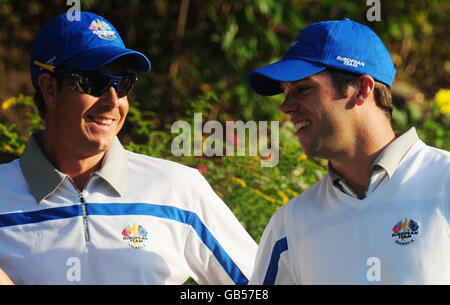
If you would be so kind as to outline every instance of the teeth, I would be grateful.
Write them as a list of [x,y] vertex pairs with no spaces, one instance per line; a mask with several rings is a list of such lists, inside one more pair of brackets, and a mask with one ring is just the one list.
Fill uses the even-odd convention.
[[296,132],[300,130],[300,129],[308,126],[312,123],[309,121],[300,121],[302,122],[298,122],[295,126],[295,128]]
[[112,119],[99,118],[95,117],[92,119],[97,123],[106,125],[110,125],[113,121]]

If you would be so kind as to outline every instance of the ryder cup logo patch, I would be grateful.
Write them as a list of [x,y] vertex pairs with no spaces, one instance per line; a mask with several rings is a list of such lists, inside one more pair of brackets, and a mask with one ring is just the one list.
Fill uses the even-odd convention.
[[93,21],[92,21],[89,27],[89,29],[91,29],[93,34],[97,35],[99,38],[107,40],[115,40],[116,38],[115,31],[113,31],[111,26],[105,22],[98,19]]
[[392,229],[393,232],[392,237],[397,237],[395,241],[397,244],[402,245],[407,245],[415,241],[415,235],[417,235],[419,230],[419,226],[418,223],[413,220],[409,220],[405,217],[404,221],[400,221],[396,223],[394,227]]
[[128,241],[128,245],[133,248],[138,249],[145,247],[145,243],[148,239],[148,232],[140,225],[138,225],[134,223],[128,225],[123,229],[121,233],[123,237],[123,241],[124,240]]

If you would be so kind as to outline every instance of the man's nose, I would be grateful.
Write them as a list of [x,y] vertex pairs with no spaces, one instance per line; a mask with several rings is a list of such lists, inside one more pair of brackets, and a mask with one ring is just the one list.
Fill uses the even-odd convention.
[[114,108],[118,106],[119,102],[119,98],[116,90],[117,85],[115,85],[113,84],[101,97],[103,106],[104,105],[107,105],[112,108]]
[[280,109],[281,112],[288,114],[297,110],[299,106],[298,101],[296,101],[292,96],[288,95],[287,95],[283,103],[281,104]]

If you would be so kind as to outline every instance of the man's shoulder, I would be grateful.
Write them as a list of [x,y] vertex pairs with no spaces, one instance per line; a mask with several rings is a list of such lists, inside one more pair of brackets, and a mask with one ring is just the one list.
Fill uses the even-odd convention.
[[428,151],[429,154],[433,157],[434,161],[441,162],[448,164],[450,164],[450,152],[445,150],[430,146],[426,145],[426,147]]
[[[13,201],[17,199],[18,197],[23,195],[27,196],[30,194],[28,186],[24,177],[19,163],[19,159],[16,159],[8,163],[0,164],[0,198],[10,198],[8,199],[15,198]],[[13,202],[10,200],[4,200],[2,208],[4,208],[8,206],[7,202]]]
[[159,172],[172,172],[174,171],[180,173],[194,173],[198,171],[190,167],[171,160],[163,159],[141,154],[126,150],[127,155],[129,164],[131,165],[133,169],[138,170],[140,169],[146,171],[150,169]]
[[329,178],[329,174],[327,173],[315,184],[306,189],[306,190],[297,196],[290,200],[287,205],[300,206],[304,205],[312,200],[315,200],[319,196],[325,192],[326,184],[327,186],[327,181]]
[[434,171],[439,170],[438,172],[450,172],[450,152],[426,144],[420,140],[414,146],[408,154],[408,156],[405,161],[407,163],[411,162],[409,165],[412,170],[416,170],[420,169],[428,171]]
[[193,168],[170,160],[153,157],[129,151],[126,151],[128,160],[128,165],[129,177],[133,177],[136,179],[144,179],[147,181],[154,179],[154,180],[163,181],[168,184],[175,183],[180,186],[183,185],[191,185],[199,184],[200,180],[205,180],[198,170]]
[[19,158],[16,158],[11,161],[3,163],[0,163],[0,168],[3,170],[9,167],[14,167],[19,162]]
[[7,163],[4,163],[0,164],[0,184],[2,184],[5,182],[9,182],[13,183],[15,178],[17,178],[19,174],[20,175],[21,175],[21,171],[19,161],[19,159],[15,159]]
[[294,214],[302,213],[301,211],[305,209],[309,209],[309,207],[318,208],[320,204],[317,204],[317,201],[321,201],[321,197],[326,194],[327,179],[329,178],[327,173],[322,179],[315,184],[305,190],[300,194],[293,198],[276,212],[274,216],[284,222],[286,217],[293,217]]
[[394,196],[400,196],[403,198],[416,198],[420,197],[424,198],[430,196],[436,197],[444,191],[446,191],[447,186],[450,181],[450,152],[430,146],[419,140],[410,148],[410,149],[403,158],[400,163],[392,178],[388,180],[392,189],[389,193],[390,198],[394,198]]

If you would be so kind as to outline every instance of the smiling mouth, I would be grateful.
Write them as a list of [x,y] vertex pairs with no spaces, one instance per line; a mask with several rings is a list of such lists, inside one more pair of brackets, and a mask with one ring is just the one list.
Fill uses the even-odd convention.
[[103,117],[92,116],[88,115],[87,118],[88,116],[89,121],[91,121],[101,125],[111,125],[113,123],[114,119],[107,118]]
[[295,131],[297,134],[297,132],[306,128],[310,126],[311,125],[311,121],[307,120],[303,121],[301,121],[297,123],[293,126],[295,126]]

